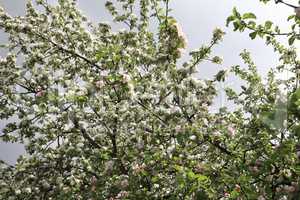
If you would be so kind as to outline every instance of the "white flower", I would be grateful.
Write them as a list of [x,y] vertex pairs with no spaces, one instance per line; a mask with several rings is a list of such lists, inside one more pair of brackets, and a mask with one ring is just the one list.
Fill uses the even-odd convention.
[[180,108],[176,107],[178,106],[173,106],[171,109],[171,113],[176,113],[180,112]]
[[146,167],[144,163],[143,164],[139,164],[137,163],[133,165],[132,168],[133,171],[135,171],[133,172],[137,174],[143,171],[145,168]]
[[265,200],[265,199],[263,195],[260,195],[258,198],[258,200]]
[[32,107],[34,111],[35,112],[39,112],[39,108],[38,105],[34,104],[36,105],[33,105]]
[[105,171],[109,171],[113,170],[114,165],[114,161],[110,160],[111,161],[107,161],[105,164]]
[[21,193],[21,189],[20,191],[19,189],[15,191],[16,195],[22,194]]
[[228,129],[228,135],[231,137],[235,136],[236,132],[236,131],[233,127],[229,126]]
[[176,133],[180,133],[182,131],[182,127],[180,125],[176,125],[175,130]]
[[80,96],[85,96],[89,93],[88,92],[86,88],[82,88],[77,94]]
[[205,118],[203,121],[204,125],[208,126],[209,124],[208,120]]
[[121,191],[121,193],[120,191],[116,197],[116,199],[122,199],[128,196],[128,192],[126,191]]
[[84,146],[85,145],[81,142],[77,144],[76,147],[79,148],[83,148]]
[[140,150],[144,148],[144,141],[143,140],[139,138],[137,142],[136,147]]
[[126,188],[129,186],[129,183],[127,179],[125,179],[120,182],[120,186],[125,189]]
[[172,145],[167,148],[167,152],[170,156],[172,153],[175,149],[175,145]]
[[289,193],[291,193],[295,192],[296,188],[293,186],[286,185],[283,187],[284,191],[285,191]]
[[184,47],[183,48],[185,49],[187,45],[188,41],[187,43],[187,39],[186,36],[181,27],[178,23],[173,24],[175,25],[178,35],[179,38],[182,39]]
[[100,89],[101,88],[104,86],[104,81],[102,80],[100,80],[95,83],[96,87]]
[[36,96],[38,97],[42,97],[44,95],[44,91],[42,90],[38,90],[40,91],[36,92]]
[[124,84],[129,82],[131,80],[129,75],[127,74],[123,74],[123,78],[122,81]]
[[48,189],[50,188],[50,184],[45,180],[43,180],[42,184],[43,188]]
[[197,137],[195,135],[191,135],[189,138],[189,139],[194,141],[194,139],[195,141]]
[[216,137],[221,135],[222,134],[218,131],[214,131],[212,134],[213,136],[217,136]]
[[25,191],[24,189],[25,193],[31,193],[31,188],[27,187],[26,189],[25,187]]

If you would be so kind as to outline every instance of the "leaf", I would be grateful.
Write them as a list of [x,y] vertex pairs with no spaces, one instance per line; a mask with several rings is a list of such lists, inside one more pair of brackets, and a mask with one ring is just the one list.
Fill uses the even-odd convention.
[[239,21],[235,21],[233,24],[234,28],[234,31],[236,31],[240,28],[240,24],[241,25]]
[[300,166],[298,165],[294,167],[294,172],[298,175],[300,175]]
[[220,82],[221,81],[225,82],[223,81],[225,81],[226,71],[227,70],[223,70],[219,71],[215,76],[215,79]]
[[236,17],[232,15],[230,16],[226,19],[226,24],[227,28],[230,23],[231,22],[235,20],[236,18]]
[[243,13],[242,19],[256,19],[256,15],[252,13],[245,13],[244,15]]
[[237,11],[236,7],[234,7],[232,13],[233,11],[233,14],[235,17],[240,18],[241,16],[239,12]]
[[265,27],[266,29],[270,29],[272,27],[273,23],[274,22],[268,21],[265,22]]
[[298,125],[293,128],[293,132],[296,136],[300,137],[300,125]]
[[255,32],[250,33],[249,35],[252,40],[256,38],[257,34],[256,30]]
[[295,18],[295,15],[290,15],[287,19],[287,21],[289,21],[294,18]]
[[291,36],[288,40],[288,44],[290,45],[294,45],[293,44],[296,38],[296,36],[295,35]]

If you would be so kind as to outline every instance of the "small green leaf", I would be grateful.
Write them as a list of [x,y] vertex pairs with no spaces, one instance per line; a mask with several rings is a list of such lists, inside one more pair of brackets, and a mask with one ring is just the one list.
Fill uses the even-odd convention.
[[242,19],[256,19],[256,18],[255,14],[251,13],[245,13],[244,15],[243,13]]
[[295,15],[290,15],[287,19],[287,21],[289,21],[294,18],[295,18]]
[[270,29],[272,27],[273,23],[274,22],[268,21],[265,22],[265,27],[266,29]]
[[221,81],[225,82],[223,81],[225,81],[226,71],[227,70],[223,70],[219,71],[215,76],[215,79],[220,82]]
[[253,32],[249,34],[249,35],[252,40],[256,38],[257,34],[257,32]]
[[231,22],[235,20],[236,18],[236,17],[232,15],[228,17],[226,21],[226,25],[227,27],[230,23]]
[[239,30],[240,26],[241,25],[239,21],[235,21],[233,24],[234,28],[234,32],[235,31]]
[[236,7],[234,7],[232,13],[233,11],[233,15],[238,18],[241,18],[241,16],[239,12],[237,11]]
[[296,38],[295,36],[291,36],[288,40],[289,45],[293,45],[294,42]]

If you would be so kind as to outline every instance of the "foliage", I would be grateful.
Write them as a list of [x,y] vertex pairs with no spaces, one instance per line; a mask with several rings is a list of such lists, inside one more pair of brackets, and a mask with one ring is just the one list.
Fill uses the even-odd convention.
[[[15,167],[0,162],[0,199],[195,199],[299,199],[300,147],[299,138],[300,134],[299,115],[300,106],[299,73],[300,62],[294,48],[284,46],[277,41],[277,36],[287,36],[290,44],[299,39],[298,29],[300,21],[295,14],[288,19],[294,21],[290,33],[283,33],[270,21],[257,26],[254,13],[240,14],[236,8],[227,20],[227,25],[233,24],[235,31],[249,31],[252,39],[260,36],[280,54],[282,65],[271,69],[266,78],[260,76],[249,52],[245,50],[240,55],[246,67],[233,66],[230,71],[220,71],[213,80],[196,79],[197,67],[205,60],[220,65],[222,60],[212,54],[213,47],[221,41],[225,32],[219,29],[214,30],[210,43],[190,52],[190,61],[179,64],[182,52],[186,47],[186,38],[175,18],[171,16],[168,0],[125,0],[107,1],[105,5],[116,23],[126,27],[116,32],[108,23],[93,24],[76,8],[76,1],[60,0],[53,6],[45,0],[28,1],[25,16],[11,17],[1,8],[0,13],[0,28],[9,35],[9,44],[2,46],[10,52],[0,62],[1,119],[9,120],[1,136],[2,141],[25,143],[27,154],[19,158]],[[210,108],[217,94],[215,83],[226,80],[228,73],[232,73],[244,81],[240,92],[226,87],[227,98],[235,103],[235,109],[231,111],[224,107],[218,113],[211,113]],[[293,75],[286,81],[275,77],[284,70],[290,71]],[[151,32],[149,26],[155,19],[157,26],[155,32]]]

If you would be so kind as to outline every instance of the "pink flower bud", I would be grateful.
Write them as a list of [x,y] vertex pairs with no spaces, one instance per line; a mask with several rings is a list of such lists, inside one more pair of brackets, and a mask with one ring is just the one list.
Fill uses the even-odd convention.
[[262,160],[257,159],[255,162],[255,164],[257,167],[261,167],[263,163]]
[[258,198],[258,200],[266,200],[264,196],[262,195],[261,194]]
[[129,186],[129,183],[127,179],[125,179],[121,181],[120,184],[121,188],[125,189],[126,188]]
[[42,97],[44,95],[44,91],[42,90],[40,90],[36,92],[36,97]]
[[218,137],[222,134],[218,131],[214,131],[213,133],[212,131],[212,135],[216,137]]
[[235,136],[235,134],[236,130],[232,127],[230,127],[232,126],[228,127],[228,135],[231,137]]
[[283,188],[285,192],[292,193],[296,191],[296,188],[293,186],[285,185]]
[[101,80],[100,80],[95,83],[96,87],[100,89],[101,88],[104,86],[104,82]]
[[241,190],[241,189],[240,185],[236,184],[235,186],[235,190],[238,192],[242,191]]
[[92,189],[90,190],[95,191],[96,189],[96,187],[97,179],[94,175],[91,179],[91,183]]
[[129,82],[130,80],[130,76],[128,74],[124,74],[123,77],[122,83],[123,82],[125,84]]
[[128,196],[128,192],[126,191],[121,191],[121,193],[120,191],[116,197],[116,199],[122,199],[127,197]]
[[230,194],[226,192],[224,193],[224,197],[229,198],[230,196]]
[[249,170],[254,173],[258,173],[259,171],[258,167],[256,166],[251,166],[250,165]]
[[182,131],[182,127],[180,125],[176,125],[175,130],[176,133],[180,133]]
[[105,164],[105,171],[112,171],[114,166],[114,161],[110,160],[111,161],[107,161]]
[[276,187],[276,192],[278,193],[282,191],[282,187]]

